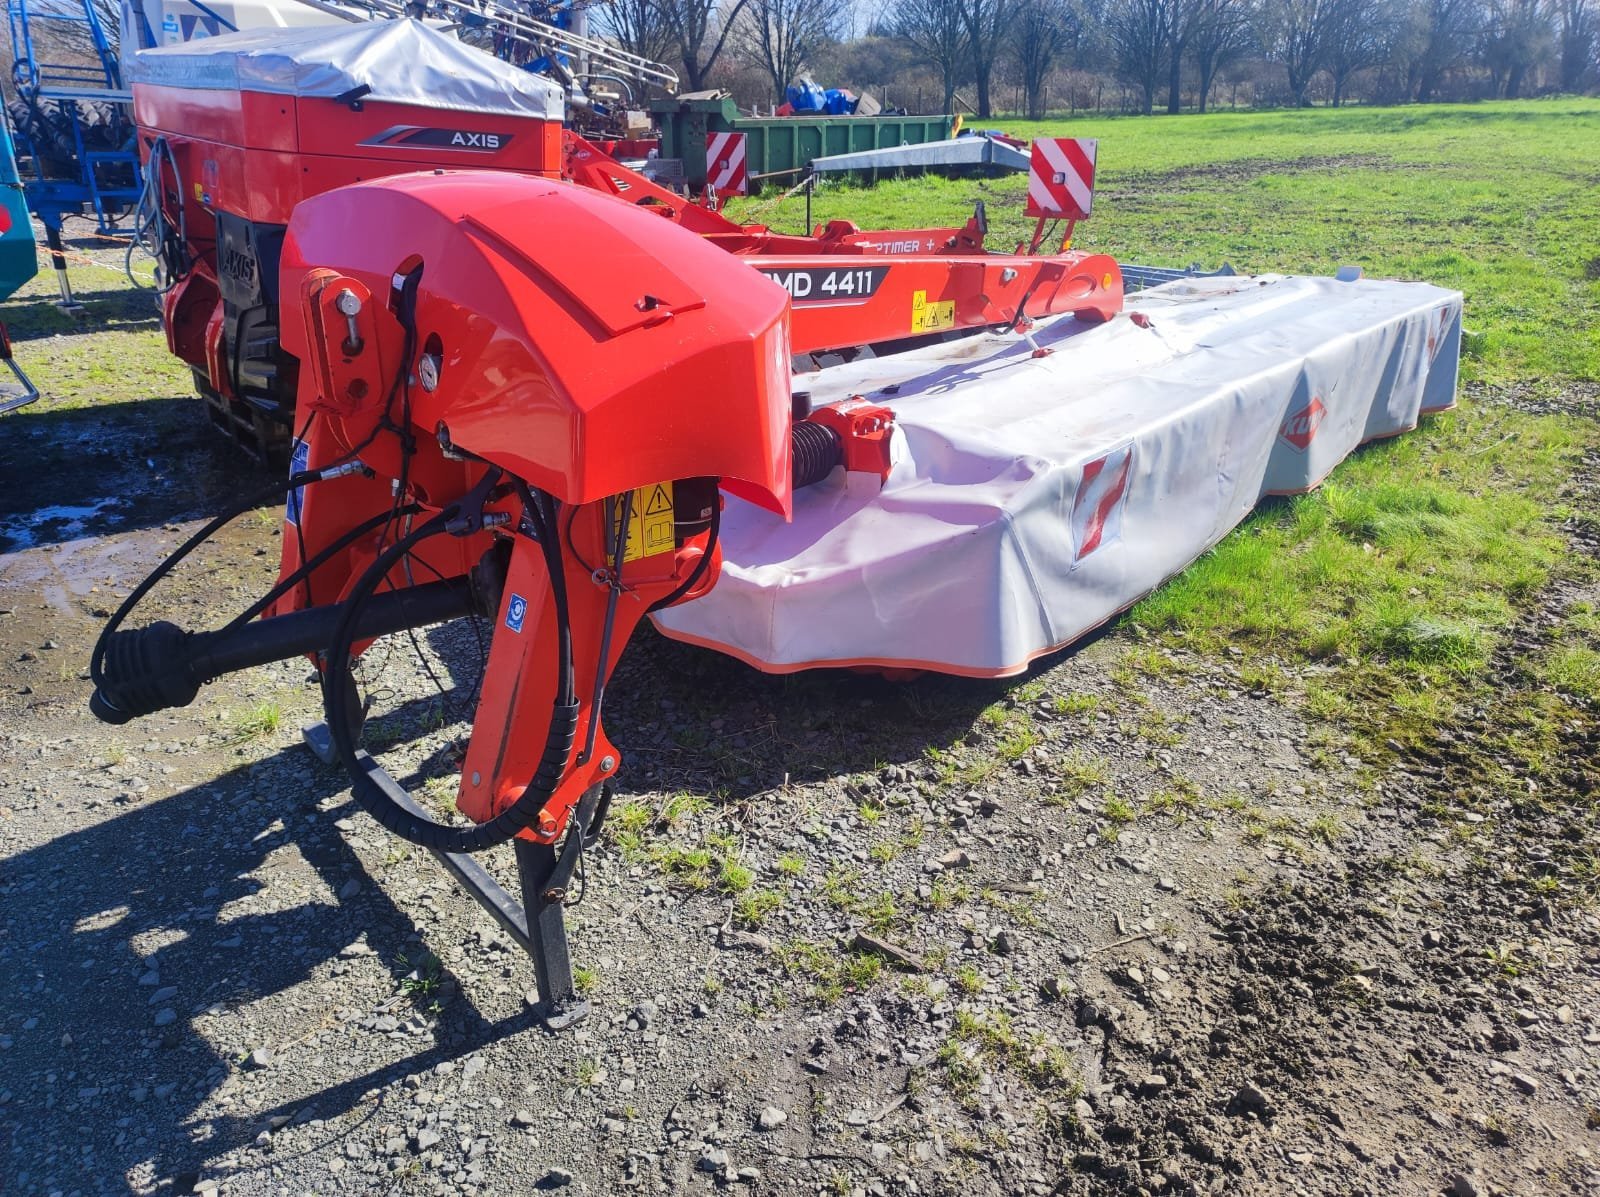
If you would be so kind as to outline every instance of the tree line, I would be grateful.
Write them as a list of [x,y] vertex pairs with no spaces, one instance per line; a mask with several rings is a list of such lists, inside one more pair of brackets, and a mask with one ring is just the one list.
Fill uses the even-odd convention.
[[1146,113],[1210,107],[1224,91],[1250,105],[1463,100],[1591,91],[1600,86],[1600,0],[880,0],[865,11],[851,0],[596,0],[589,8],[592,26],[634,52],[675,66],[688,92],[729,85],[743,102],[777,101],[801,74],[812,70],[824,86],[894,84],[891,102],[908,105],[911,80],[928,84],[917,96],[923,110],[969,110],[982,119],[1007,109],[1041,119],[1048,111],[1106,104]]

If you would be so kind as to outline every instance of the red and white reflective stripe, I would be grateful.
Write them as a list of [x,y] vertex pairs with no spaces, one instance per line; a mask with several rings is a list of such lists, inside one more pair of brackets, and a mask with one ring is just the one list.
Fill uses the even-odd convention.
[[746,135],[742,133],[714,132],[707,135],[707,183],[719,194],[748,194],[749,189],[746,165]]
[[1027,216],[1077,220],[1089,217],[1092,206],[1097,140],[1086,138],[1036,138],[1032,143]]
[[1075,564],[1102,546],[1120,540],[1122,512],[1131,474],[1133,447],[1131,443],[1086,464],[1073,504],[1071,519]]

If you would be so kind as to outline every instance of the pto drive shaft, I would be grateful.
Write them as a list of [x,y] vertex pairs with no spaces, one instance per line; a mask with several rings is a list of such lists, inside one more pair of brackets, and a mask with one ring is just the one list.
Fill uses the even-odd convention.
[[[189,705],[203,684],[231,672],[326,649],[342,617],[343,607],[334,603],[210,632],[187,632],[165,620],[138,630],[116,632],[107,641],[102,682],[90,699],[90,711],[103,722],[119,725],[162,709]],[[477,610],[472,588],[465,580],[433,582],[373,596],[364,606],[357,625],[358,641],[452,620]]]

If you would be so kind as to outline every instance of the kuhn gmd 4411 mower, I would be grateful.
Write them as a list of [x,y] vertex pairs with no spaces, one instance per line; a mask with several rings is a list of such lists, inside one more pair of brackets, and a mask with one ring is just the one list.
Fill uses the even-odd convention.
[[[94,711],[113,723],[193,700],[202,684],[229,671],[306,653],[322,674],[329,744],[364,807],[393,832],[433,850],[531,952],[552,1025],[577,1014],[561,911],[578,860],[601,826],[622,756],[601,723],[607,678],[639,620],[775,672],[831,664],[1003,676],[1101,623],[1214,544],[1265,494],[1307,490],[1362,441],[1399,432],[1453,399],[1461,297],[1423,285],[1267,277],[1176,280],[1124,300],[1118,265],[1100,254],[986,251],[982,211],[964,228],[867,233],[841,223],[802,238],[734,224],[631,173],[559,127],[559,98],[542,83],[410,22],[223,39],[141,55],[134,96],[152,181],[146,221],[162,258],[167,336],[216,399],[293,433],[282,570],[273,590],[219,631],[120,625],[181,551],[132,594],[96,648]],[[352,664],[375,638],[472,614],[493,620],[484,676],[459,772],[456,823],[437,822],[364,748]],[[1031,202],[1037,215],[1083,213],[1072,160],[1046,153]],[[510,840],[516,846],[524,902],[507,896],[467,854]]]

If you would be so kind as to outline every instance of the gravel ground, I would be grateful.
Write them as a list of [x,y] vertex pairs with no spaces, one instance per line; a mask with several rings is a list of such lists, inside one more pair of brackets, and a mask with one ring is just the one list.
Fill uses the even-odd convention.
[[[89,718],[84,665],[106,608],[191,528],[217,475],[252,474],[205,435],[197,402],[174,395],[154,422],[94,410],[42,413],[1,433],[6,472],[31,471],[26,508],[8,491],[0,574],[0,768],[0,1194],[510,1194],[530,1191],[791,1194],[1600,1193],[1600,923],[1591,904],[1558,904],[1506,879],[1527,863],[1594,854],[1595,720],[1560,728],[1558,781],[1497,794],[1479,784],[1497,726],[1532,685],[1526,667],[1570,604],[1600,596],[1566,584],[1537,597],[1495,661],[1496,699],[1443,729],[1430,750],[1362,761],[1280,696],[1251,686],[1235,663],[1159,648],[1170,672],[1129,671],[1138,634],[1125,626],[1045,663],[1021,685],[829,675],[771,678],[645,633],[629,650],[610,693],[608,728],[626,753],[623,799],[568,920],[592,1015],[577,1030],[550,1036],[530,1015],[530,965],[430,859],[382,832],[298,742],[317,705],[304,663],[287,663],[213,684],[197,705],[114,730]],[[455,628],[422,646],[450,693],[441,700],[409,643],[389,645],[373,731],[419,787],[447,754],[476,665],[472,636]],[[276,520],[245,518],[152,601],[148,616],[215,626],[276,570]],[[41,471],[34,451],[47,442],[74,445],[74,465]],[[1595,525],[1573,523],[1573,552],[1596,554]],[[1589,460],[1573,481],[1593,497],[1600,464]]]

